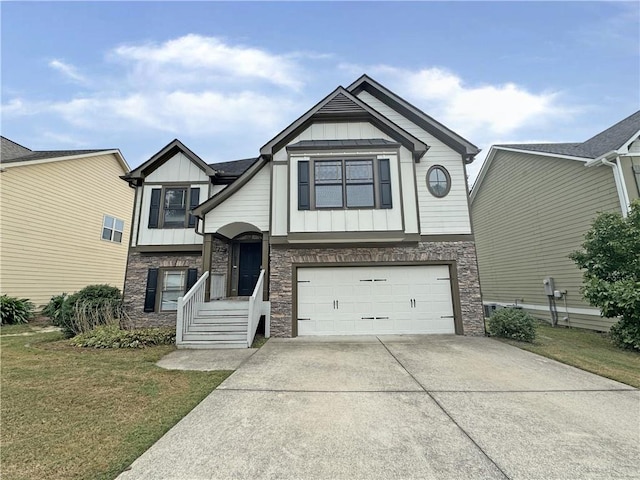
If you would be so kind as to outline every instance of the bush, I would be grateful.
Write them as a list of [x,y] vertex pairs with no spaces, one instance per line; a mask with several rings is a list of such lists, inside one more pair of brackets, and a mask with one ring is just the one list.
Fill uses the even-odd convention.
[[610,337],[615,345],[621,348],[633,350],[640,352],[640,324],[636,321],[627,317],[623,317],[610,328]]
[[20,299],[15,297],[11,297],[3,294],[0,298],[0,324],[22,324],[27,323],[34,315],[34,304],[27,299]]
[[520,309],[508,308],[498,310],[489,317],[488,330],[491,336],[501,337],[531,343],[535,339],[536,333],[536,320],[529,314]]
[[89,285],[78,292],[68,296],[64,294],[53,296],[47,306],[43,309],[43,313],[49,317],[54,325],[60,326],[67,336],[72,336],[90,331],[99,325],[114,325],[125,328],[129,320],[123,308],[121,295],[118,288],[107,285]]
[[175,328],[154,328],[131,330],[124,330],[114,325],[98,326],[91,331],[78,335],[71,340],[72,345],[80,347],[105,348],[143,348],[148,346],[161,345],[171,345],[175,343]]

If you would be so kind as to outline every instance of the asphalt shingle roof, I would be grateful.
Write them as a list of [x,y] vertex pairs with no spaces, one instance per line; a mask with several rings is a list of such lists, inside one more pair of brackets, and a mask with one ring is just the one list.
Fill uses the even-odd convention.
[[222,175],[227,176],[240,176],[254,164],[259,158],[249,158],[247,159],[242,159],[233,161],[214,163],[208,165]]
[[336,148],[345,147],[349,148],[356,147],[368,147],[391,146],[399,146],[399,143],[383,139],[348,139],[344,140],[303,140],[288,146],[288,149],[320,148]]
[[8,163],[30,161],[52,158],[56,158],[72,156],[95,153],[103,151],[111,151],[108,149],[81,150],[67,150],[45,151],[33,151],[4,137],[0,137],[1,141],[1,159],[2,163]]
[[496,145],[496,147],[501,147],[578,157],[589,158],[593,159],[619,148],[640,130],[640,110],[587,140],[581,143],[560,143],[538,144],[506,144]]

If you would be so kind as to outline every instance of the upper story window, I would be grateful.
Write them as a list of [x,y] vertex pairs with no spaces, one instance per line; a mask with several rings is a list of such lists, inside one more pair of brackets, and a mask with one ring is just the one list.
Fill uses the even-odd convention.
[[124,226],[124,221],[108,215],[104,215],[103,218],[102,236],[100,237],[104,240],[113,242],[117,243],[121,243],[123,234]]
[[[388,159],[343,159],[333,160],[298,161],[299,196],[299,210],[318,209],[370,208],[392,208],[391,197],[390,166]],[[310,174],[314,177],[311,181]]]
[[151,192],[151,197],[148,228],[186,228],[195,226],[195,218],[188,212],[199,204],[199,200],[200,188],[192,188],[188,186],[154,188]]
[[440,198],[444,197],[449,193],[451,186],[451,178],[448,171],[443,166],[435,165],[430,168],[427,173],[427,186],[430,193],[436,197]]

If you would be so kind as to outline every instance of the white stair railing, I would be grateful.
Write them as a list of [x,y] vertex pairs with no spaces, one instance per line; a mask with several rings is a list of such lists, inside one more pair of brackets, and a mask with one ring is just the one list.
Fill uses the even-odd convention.
[[176,345],[182,344],[183,339],[183,334],[187,332],[197,313],[198,304],[203,304],[205,297],[205,292],[206,280],[210,274],[206,270],[203,274],[187,293],[182,297],[178,297],[176,331]]
[[253,292],[249,300],[247,335],[247,347],[250,348],[253,342],[260,318],[264,313],[264,307],[263,294],[265,270],[262,269]]

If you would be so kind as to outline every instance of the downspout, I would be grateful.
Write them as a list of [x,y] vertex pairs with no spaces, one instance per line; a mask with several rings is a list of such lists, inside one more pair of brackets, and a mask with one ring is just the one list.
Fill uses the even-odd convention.
[[609,166],[613,169],[614,178],[618,192],[623,217],[627,216],[630,206],[628,194],[624,180],[624,178],[620,163],[620,158],[618,155],[616,158],[617,162],[615,163],[610,161],[605,158],[601,160],[602,164]]

